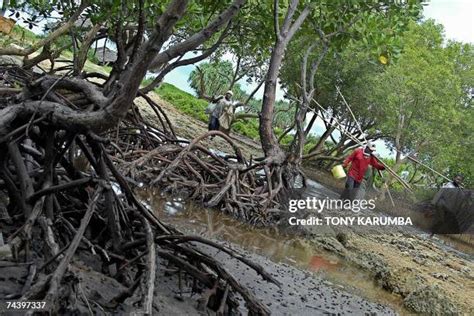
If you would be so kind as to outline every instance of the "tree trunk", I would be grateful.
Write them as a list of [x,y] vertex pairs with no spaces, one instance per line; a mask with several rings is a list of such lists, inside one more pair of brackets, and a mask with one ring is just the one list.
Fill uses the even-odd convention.
[[[271,165],[275,164],[280,165],[285,161],[286,157],[285,153],[279,145],[278,140],[273,129],[273,123],[275,99],[277,83],[280,67],[284,56],[285,50],[289,42],[296,32],[300,27],[310,12],[310,7],[307,5],[293,23],[291,23],[299,2],[298,0],[292,0],[289,6],[281,29],[278,28],[278,14],[275,14],[276,41],[271,56],[270,63],[265,82],[263,101],[260,117],[260,127],[259,131],[263,150],[268,164]],[[278,9],[278,0],[275,3],[275,13]]]
[[289,162],[294,163],[299,165],[302,159],[304,147],[306,140],[306,135],[304,129],[304,123],[307,112],[305,103],[303,106],[298,108],[295,115],[296,133],[293,141],[290,147],[290,153],[288,159]]
[[283,59],[286,46],[286,42],[278,38],[273,50],[270,61],[270,65],[265,83],[262,108],[260,115],[260,126],[259,131],[263,150],[266,158],[271,160],[271,163],[281,164],[285,159],[285,154],[278,144],[278,140],[274,132],[273,127],[274,108],[277,82],[280,66]]
[[77,58],[74,59],[74,75],[79,75],[84,67],[85,64],[87,59],[87,56],[89,49],[93,42],[96,37],[97,32],[100,30],[101,25],[99,24],[94,24],[91,29],[85,36],[82,42],[82,44],[78,52]]

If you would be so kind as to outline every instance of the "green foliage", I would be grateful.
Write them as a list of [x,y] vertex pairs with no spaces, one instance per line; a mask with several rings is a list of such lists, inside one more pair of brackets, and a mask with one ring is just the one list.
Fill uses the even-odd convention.
[[[215,61],[213,62],[205,62],[196,67],[190,74],[188,81],[191,87],[199,97],[213,97],[224,94],[228,89],[232,82],[234,73],[232,63],[228,61]],[[281,129],[285,129],[292,124],[294,118],[295,108],[291,106],[288,102],[280,100],[276,102],[275,107],[275,119],[274,117],[275,126]],[[232,99],[243,102],[248,98],[248,94],[242,90],[239,83],[235,83],[232,89],[234,95]],[[262,100],[251,99],[248,104],[247,108],[253,113],[257,113],[260,111]],[[254,133],[253,129],[241,128],[242,124],[239,124],[234,127],[243,134],[252,138],[258,138]],[[252,120],[256,122],[246,123],[253,126],[257,125],[256,119]]]
[[461,45],[453,43],[443,44],[442,28],[431,20],[420,24],[411,23],[403,37],[404,49],[398,61],[387,67],[386,71],[373,78],[371,95],[376,106],[383,111],[383,118],[378,127],[384,134],[392,136],[388,139],[396,150],[405,153],[416,153],[422,161],[446,173],[464,172],[468,178],[472,179],[474,162],[472,154],[466,154],[472,146],[472,131],[473,113],[467,97],[466,88],[474,84],[472,75],[473,49],[472,45]]
[[373,55],[375,60],[382,53],[386,55],[389,59],[397,57],[401,49],[401,45],[399,35],[403,32],[410,21],[418,20],[421,16],[422,10],[422,1],[417,0],[411,1],[375,0],[324,0],[319,2],[311,17],[313,24],[318,25],[326,35],[335,32],[345,29],[345,32],[340,32],[331,41],[331,45],[335,50],[340,51],[344,49],[348,44],[361,46],[368,52]]
[[[51,17],[53,13],[59,13],[63,19],[67,19],[74,13],[81,2],[53,0],[54,1],[35,0],[31,1],[6,1],[5,3],[12,12],[9,17],[22,22],[30,29],[38,26],[43,22],[48,21]],[[50,31],[53,27],[47,23],[44,31]],[[103,5],[103,1],[97,1],[97,4]],[[61,24],[61,20],[59,20],[55,25]],[[92,8],[87,12],[92,12]]]
[[89,49],[87,53],[87,60],[88,60],[93,63],[95,64],[99,64],[99,60],[97,56],[94,54],[94,50],[90,49]]
[[233,24],[225,45],[221,45],[211,60],[221,60],[223,55],[232,55],[234,64],[239,64],[239,68],[236,75],[244,79],[248,82],[246,83],[259,82],[265,77],[267,70],[267,66],[271,51],[268,48],[274,44],[273,29],[273,5],[271,1],[247,0],[246,4],[240,11]]
[[232,125],[232,129],[239,133],[248,137],[252,139],[257,140],[259,139],[259,132],[258,130],[259,126],[257,121],[255,120],[247,120],[245,121],[239,121],[235,123]]
[[[292,141],[294,137],[292,134],[286,134],[281,141],[281,144],[285,146],[289,146]],[[279,139],[284,132],[286,130],[278,127],[275,127],[274,130],[277,137]]]
[[18,25],[15,25],[12,31],[11,35],[20,39],[28,43],[31,43],[39,39],[42,38],[29,30],[22,27]]
[[281,129],[285,129],[290,126],[291,126],[294,120],[296,107],[295,105],[283,100],[278,100],[275,104],[274,126],[279,128]]
[[[190,73],[188,80],[190,85],[195,91],[197,95],[204,95],[212,97],[214,96],[223,95],[229,88],[232,82],[233,70],[232,63],[228,61],[217,61],[211,63],[207,62],[199,65]],[[239,98],[238,94],[242,95],[243,91],[234,91],[234,99]]]
[[308,154],[310,149],[316,145],[319,140],[319,137],[312,135],[308,135],[308,136],[305,143],[303,151],[304,154]]
[[[338,84],[361,125],[371,121],[377,124],[365,132],[384,135],[391,146],[404,154],[416,153],[421,161],[450,177],[457,173],[465,174],[467,186],[472,186],[474,174],[474,162],[470,148],[474,148],[473,138],[474,132],[474,114],[472,110],[472,101],[468,93],[469,89],[474,86],[473,63],[473,45],[445,41],[442,28],[431,21],[419,23],[405,21],[397,36],[397,56],[392,55],[388,65],[382,65],[377,60],[378,44],[369,49],[370,36],[365,40],[349,41],[343,46],[330,46],[329,52],[316,75],[316,99],[334,115],[348,123],[354,122],[334,87]],[[302,36],[291,46],[283,65],[281,78],[284,85],[293,96],[299,97],[300,68],[294,66],[301,64],[307,38]],[[419,175],[426,175],[431,173],[420,166]],[[409,167],[398,162],[399,172]],[[312,58],[317,57],[321,52],[320,48],[314,51]],[[430,184],[428,180],[420,182],[425,185]]]
[[[356,115],[356,119],[367,133],[376,134],[375,124],[381,117],[381,111],[371,104],[366,82],[384,69],[378,61],[378,57],[382,54],[393,61],[400,50],[400,37],[408,22],[419,18],[421,6],[420,1],[369,1],[324,0],[313,3],[314,9],[311,15],[292,41],[287,49],[280,75],[281,85],[292,99],[303,100],[302,86],[306,85],[306,92],[313,88],[312,83],[314,82],[314,97],[329,113],[324,113],[327,118],[333,117],[343,123],[348,132],[355,134],[358,130],[335,86],[340,88]],[[311,45],[316,45],[309,55],[305,79],[302,67],[306,55]],[[319,111],[315,101],[309,105]],[[319,65],[313,74],[312,65]],[[311,146],[305,146],[307,150]]]
[[[459,172],[465,174],[467,183],[474,181],[474,161],[472,155],[474,127],[472,102],[466,92],[474,86],[473,63],[473,46],[452,42],[446,43],[442,33],[442,28],[431,21],[417,24],[421,11],[421,1],[363,0],[300,0],[298,11],[309,2],[313,7],[312,12],[287,48],[279,79],[282,87],[293,97],[300,98],[302,56],[309,44],[320,40],[318,30],[327,35],[335,32],[328,42],[329,52],[315,76],[316,99],[334,115],[348,123],[352,121],[335,89],[338,84],[360,123],[375,122],[375,126],[365,132],[383,134],[391,146],[404,154],[415,153],[420,160],[450,176]],[[222,94],[231,86],[235,70],[231,62],[221,60],[223,55],[231,54],[241,67],[236,72],[237,83],[233,84],[234,100],[244,101],[247,97],[238,80],[259,81],[265,76],[274,39],[273,1],[248,0],[231,25],[228,36],[207,63],[202,63],[191,75],[189,79],[192,88],[200,95],[214,96]],[[50,18],[52,11],[59,12],[62,16],[47,27],[49,32],[68,19],[78,6],[78,1],[10,1],[9,6],[14,12],[14,18],[33,26],[42,20]],[[124,1],[93,0],[83,16],[95,23],[100,21],[110,29],[110,34],[115,34],[117,23],[133,25],[138,19],[138,1]],[[190,2],[185,16],[177,24],[169,46],[181,41],[203,28],[231,1],[196,0]],[[167,84],[162,84],[157,92],[181,111],[204,122],[208,120],[204,110],[208,103]],[[274,126],[277,137],[294,121],[295,107],[284,101],[275,104]],[[143,4],[148,28],[152,27],[169,2],[146,0]],[[12,36],[2,36],[0,45],[15,43],[27,44],[39,39],[33,33],[15,26]],[[234,131],[258,139],[258,120],[253,118],[235,122]],[[52,49],[71,45],[70,33],[55,39]],[[213,45],[220,34],[214,34],[209,41],[197,48],[198,52]],[[280,26],[289,1],[279,1]],[[255,114],[260,110],[261,100],[249,101],[249,108]],[[305,153],[316,143],[318,139],[309,137],[305,146]],[[75,37],[80,40],[86,30],[74,26]],[[319,46],[309,57],[313,62],[323,51]],[[388,65],[381,65],[377,58],[381,55],[388,57]],[[290,134],[283,137],[282,144],[288,145],[294,137]],[[97,61],[90,51],[87,59]],[[62,55],[73,58],[69,51]],[[402,164],[401,169],[410,168]]]

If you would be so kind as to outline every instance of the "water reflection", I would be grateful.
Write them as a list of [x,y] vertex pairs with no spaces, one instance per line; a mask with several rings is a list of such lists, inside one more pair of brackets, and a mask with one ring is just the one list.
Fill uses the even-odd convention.
[[267,229],[258,229],[234,219],[222,213],[207,209],[200,208],[189,202],[182,202],[174,200],[168,200],[150,190],[143,190],[138,193],[142,199],[146,201],[149,206],[163,221],[180,227],[195,234],[211,238],[221,239],[238,245],[249,251],[264,255],[274,261],[295,264],[305,268],[309,266],[314,253],[314,251],[308,241],[300,238],[291,237],[279,232],[275,228]]
[[179,198],[167,199],[152,189],[144,189],[137,192],[140,197],[155,213],[163,222],[171,224],[188,233],[221,240],[236,244],[248,251],[262,255],[275,262],[289,264],[316,273],[324,278],[327,282],[373,301],[390,306],[396,310],[403,313],[400,297],[391,294],[383,290],[373,282],[371,277],[366,273],[348,264],[332,253],[316,249],[305,239],[292,236],[279,232],[277,228],[258,229],[234,219],[220,212],[201,208],[190,202],[183,202]]
[[321,256],[320,256],[315,255],[311,257],[308,267],[311,270],[315,271],[324,270],[333,271],[337,269],[341,266],[340,262],[331,260],[329,260]]

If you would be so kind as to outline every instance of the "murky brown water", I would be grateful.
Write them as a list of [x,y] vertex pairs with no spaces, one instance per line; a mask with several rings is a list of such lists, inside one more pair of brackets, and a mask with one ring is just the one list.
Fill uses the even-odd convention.
[[137,193],[145,203],[154,210],[161,220],[189,233],[217,239],[236,244],[248,251],[262,255],[278,263],[283,263],[307,270],[319,275],[328,282],[349,292],[360,296],[372,301],[389,306],[401,314],[407,313],[401,306],[402,301],[400,297],[383,290],[373,282],[372,277],[359,269],[349,265],[336,255],[313,248],[307,240],[283,234],[274,229],[258,229],[217,211],[201,208],[189,202],[184,203],[182,209],[175,212],[179,207],[170,209],[166,204],[166,200],[155,190],[143,190]]

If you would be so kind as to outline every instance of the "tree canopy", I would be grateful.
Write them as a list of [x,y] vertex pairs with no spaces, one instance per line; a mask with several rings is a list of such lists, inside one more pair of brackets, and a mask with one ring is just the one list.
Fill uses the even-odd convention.
[[403,49],[397,62],[373,78],[372,103],[383,111],[383,120],[378,121],[378,126],[397,154],[397,162],[401,160],[403,155],[418,155],[427,161],[450,174],[463,172],[472,175],[472,160],[468,159],[465,166],[459,161],[457,170],[452,170],[453,162],[459,160],[459,145],[464,148],[460,151],[466,150],[472,142],[467,135],[473,130],[468,125],[472,118],[472,101],[467,89],[472,85],[473,46],[450,42],[445,43],[440,26],[431,21],[420,24],[411,23],[403,37]]

